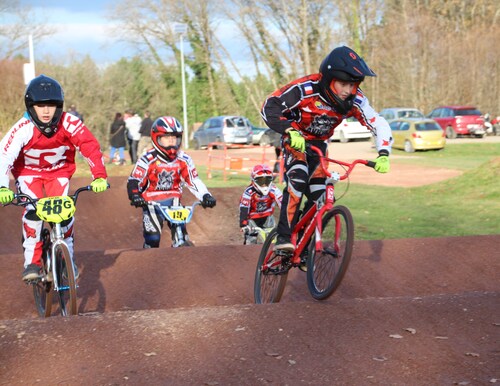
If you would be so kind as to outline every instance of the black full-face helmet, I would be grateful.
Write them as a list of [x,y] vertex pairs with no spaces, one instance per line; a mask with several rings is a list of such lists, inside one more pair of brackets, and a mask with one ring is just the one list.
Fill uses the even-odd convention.
[[[28,114],[37,127],[45,136],[50,137],[57,131],[57,126],[61,118],[63,112],[64,98],[64,93],[60,84],[55,80],[42,74],[39,76],[32,79],[26,89],[25,96],[25,103]],[[35,111],[33,106],[38,104],[51,104],[56,106],[56,111],[51,121],[47,123],[44,123],[40,121]]]
[[[320,66],[319,71],[321,75],[320,86],[321,94],[340,114],[345,114],[352,108],[357,88],[366,76],[376,76],[376,74],[370,69],[362,58],[354,51],[348,47],[342,46],[334,49],[323,61]],[[354,87],[353,94],[344,100],[339,97],[333,85],[334,80],[356,83],[357,87]]]

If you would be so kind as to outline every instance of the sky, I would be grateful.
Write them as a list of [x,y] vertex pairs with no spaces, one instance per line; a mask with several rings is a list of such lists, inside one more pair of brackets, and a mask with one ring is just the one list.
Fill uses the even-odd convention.
[[109,13],[108,8],[112,1],[106,0],[67,1],[61,0],[45,0],[41,2],[36,0],[20,0],[21,5],[30,7],[35,18],[56,29],[56,33],[39,41],[34,41],[34,52],[35,60],[49,56],[54,60],[59,60],[63,62],[71,56],[78,58],[88,55],[99,65],[104,65],[115,62],[122,57],[131,57],[136,54],[136,50],[112,36],[110,28],[110,22],[105,16]]
[[[35,16],[36,20],[40,20],[57,30],[55,34],[34,42],[34,52],[35,62],[50,56],[51,62],[66,64],[72,58],[78,59],[88,55],[92,58],[97,65],[102,66],[116,62],[121,58],[131,58],[139,53],[138,49],[114,37],[111,31],[111,21],[106,17],[110,12],[109,8],[114,2],[110,0],[88,0],[84,1],[68,0],[20,0],[21,5],[30,7]],[[245,59],[249,56],[242,53],[242,47],[234,33],[234,28],[223,23],[218,26],[217,35],[230,52],[240,69],[248,73],[254,72],[253,63]],[[185,55],[189,55],[190,47],[185,43]],[[27,48],[26,57],[29,52]]]

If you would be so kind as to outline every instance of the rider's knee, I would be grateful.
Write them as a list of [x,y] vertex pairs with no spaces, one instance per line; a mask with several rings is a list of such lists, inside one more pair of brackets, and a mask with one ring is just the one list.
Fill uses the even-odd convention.
[[301,193],[305,192],[307,188],[308,175],[306,170],[302,167],[300,167],[304,165],[297,165],[297,167],[292,167],[287,173],[288,181],[292,188],[297,191]]

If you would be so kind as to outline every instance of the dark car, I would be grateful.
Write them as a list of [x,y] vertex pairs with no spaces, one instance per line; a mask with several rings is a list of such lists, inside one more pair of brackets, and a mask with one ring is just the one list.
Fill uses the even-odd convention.
[[480,111],[476,107],[470,106],[442,106],[433,110],[428,116],[430,118],[435,120],[445,132],[447,138],[453,139],[464,135],[482,138],[486,135],[484,128],[484,119]]

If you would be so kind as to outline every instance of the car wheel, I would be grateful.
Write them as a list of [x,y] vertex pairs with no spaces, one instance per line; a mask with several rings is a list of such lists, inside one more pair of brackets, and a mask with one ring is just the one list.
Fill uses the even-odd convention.
[[415,151],[415,150],[411,142],[412,141],[406,140],[405,143],[404,148],[405,152],[412,153]]
[[448,126],[446,129],[446,138],[452,139],[456,139],[457,138],[457,134],[452,127]]
[[194,148],[195,150],[199,150],[201,149],[201,145],[199,140],[197,139],[195,139],[194,144]]
[[266,146],[270,145],[270,139],[268,135],[263,135],[260,140],[259,143],[260,146]]
[[341,143],[347,143],[349,140],[345,135],[343,131],[340,131],[339,135],[339,139]]

